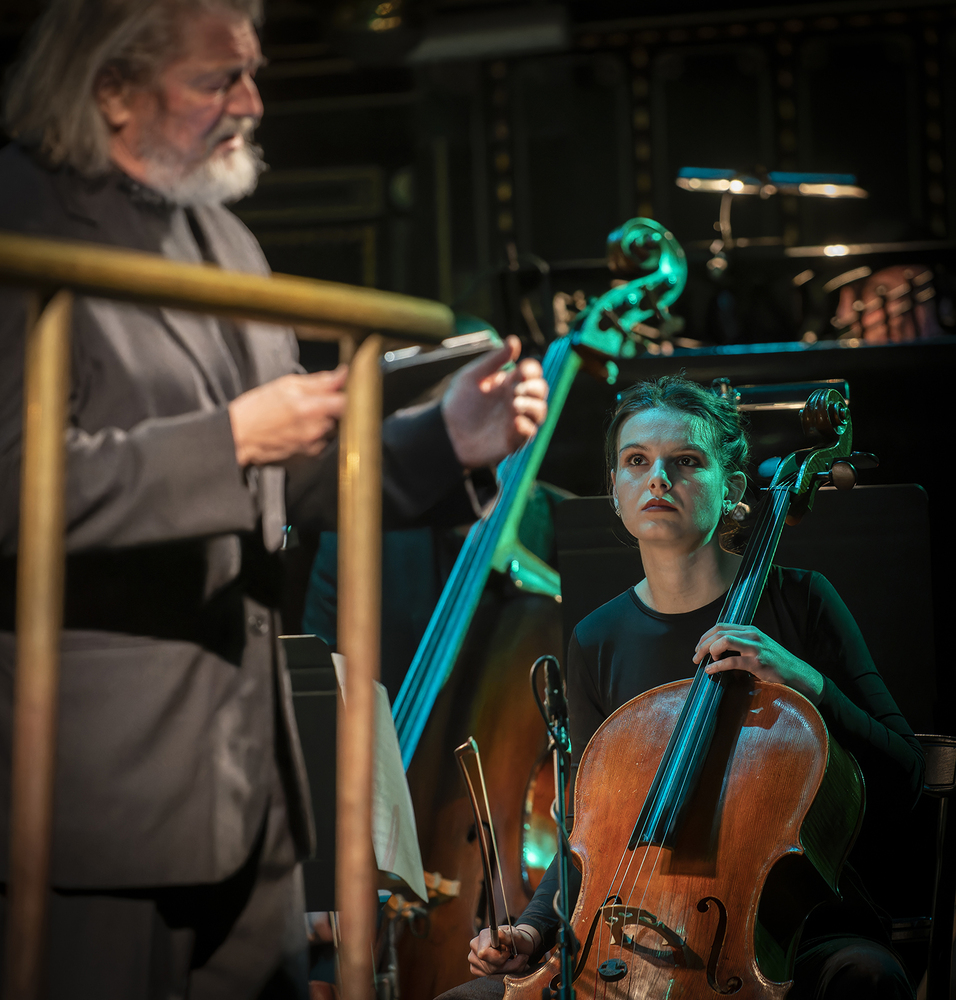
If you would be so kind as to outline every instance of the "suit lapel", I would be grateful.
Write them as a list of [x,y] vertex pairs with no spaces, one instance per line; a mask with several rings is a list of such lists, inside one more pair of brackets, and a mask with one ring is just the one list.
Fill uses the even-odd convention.
[[[241,393],[243,387],[235,361],[224,341],[215,318],[201,314],[161,307],[160,312],[164,322],[174,337],[193,359],[204,375],[212,397],[217,405],[224,405]],[[191,263],[202,264],[203,258],[189,227],[185,213],[182,209],[175,209],[172,214],[167,234],[162,241],[160,250],[165,256]]]
[[[203,208],[193,210],[206,239],[209,256],[225,269],[267,275],[271,272],[260,249],[252,237],[243,230],[240,223],[224,208]],[[251,384],[261,384],[289,372],[289,350],[297,351],[294,338],[288,328],[255,321],[237,321],[236,325],[249,361]]]
[[[207,255],[226,269],[267,275],[271,273],[259,246],[230,213],[224,208],[196,208],[193,212],[205,239]],[[293,334],[288,328],[254,321],[236,322],[236,327],[248,360],[250,384],[258,385],[289,373],[290,349],[294,358],[296,348]],[[263,466],[258,471],[258,492],[262,523],[263,542],[268,552],[279,549],[284,538],[285,510],[285,470],[279,466]]]
[[190,357],[202,373],[211,398],[216,406],[223,406],[240,394],[242,389],[237,368],[223,341],[218,325],[212,317],[185,311],[161,308],[159,312],[163,322],[170,334]]
[[[114,175],[94,181],[86,181],[64,173],[57,177],[60,197],[68,214],[91,225],[90,237],[107,244],[161,255],[171,259],[191,263],[202,263],[202,258],[181,208],[172,208],[159,200],[153,205],[147,201],[148,194],[145,190],[135,197],[120,188],[121,179]],[[191,359],[202,375],[214,406],[223,406],[241,392],[242,388],[236,364],[224,342],[215,318],[190,312],[159,307],[158,313],[168,332]]]

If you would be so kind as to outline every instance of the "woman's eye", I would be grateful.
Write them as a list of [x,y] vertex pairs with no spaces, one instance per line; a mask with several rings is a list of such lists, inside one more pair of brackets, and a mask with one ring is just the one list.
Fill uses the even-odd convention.
[[677,463],[679,465],[691,467],[695,467],[699,465],[698,460],[692,456],[682,456],[678,458]]
[[645,460],[644,456],[640,455],[633,455],[628,458],[627,463],[631,465],[641,465],[645,464]]

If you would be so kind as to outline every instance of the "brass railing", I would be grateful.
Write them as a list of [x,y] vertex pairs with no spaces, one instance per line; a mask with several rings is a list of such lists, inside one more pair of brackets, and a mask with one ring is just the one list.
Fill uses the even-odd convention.
[[[24,418],[17,590],[17,656],[15,685],[5,995],[8,1000],[34,1000],[39,996],[50,867],[60,631],[63,611],[65,435],[69,381],[71,307],[73,293],[298,325],[300,337],[358,342],[367,331],[386,331],[415,341],[438,342],[452,332],[452,313],[441,304],[386,292],[281,275],[266,277],[168,261],[162,257],[94,245],[0,233],[0,283],[33,289],[26,341]],[[339,961],[343,1000],[368,1000],[371,996],[376,881],[370,828],[374,718],[373,682],[379,669],[381,482],[381,337],[369,335],[353,355],[348,384],[348,402],[342,430],[339,493],[340,566],[339,645],[348,662],[348,710],[340,720],[337,784],[336,898],[341,930]]]

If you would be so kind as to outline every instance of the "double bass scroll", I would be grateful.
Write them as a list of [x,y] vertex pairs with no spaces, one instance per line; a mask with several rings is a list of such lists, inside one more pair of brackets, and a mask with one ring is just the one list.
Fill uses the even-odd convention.
[[408,769],[438,695],[453,667],[491,570],[509,574],[525,591],[560,597],[560,584],[556,572],[519,545],[517,531],[531,489],[583,356],[604,365],[615,359],[633,357],[637,352],[637,337],[631,333],[642,321],[663,313],[678,297],[686,284],[687,269],[685,253],[671,233],[653,219],[632,219],[609,237],[621,252],[640,262],[640,276],[592,301],[578,317],[568,335],[551,343],[543,360],[543,371],[550,388],[548,417],[533,439],[503,461],[498,470],[499,493],[491,510],[471,528],[393,705],[393,713],[404,764]]

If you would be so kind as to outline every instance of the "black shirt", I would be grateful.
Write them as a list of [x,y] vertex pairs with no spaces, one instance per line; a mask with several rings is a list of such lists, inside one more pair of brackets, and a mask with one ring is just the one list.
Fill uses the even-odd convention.
[[[921,748],[876,669],[856,622],[830,583],[817,572],[774,567],[753,621],[756,627],[824,675],[824,689],[818,708],[833,738],[856,758],[865,777],[867,817],[850,859],[864,873],[876,869],[879,850],[899,818],[911,809],[922,788],[923,760]],[[572,749],[572,776],[590,738],[612,712],[633,698],[655,687],[692,676],[697,669],[692,660],[697,642],[719,619],[724,597],[701,608],[682,614],[663,614],[646,606],[631,589],[597,609],[575,627],[568,651],[567,681]],[[557,887],[557,869],[553,863],[519,922],[536,927],[548,947],[553,941],[557,925],[552,903]],[[866,933],[873,917],[852,912],[855,904],[816,910],[806,935],[833,930]],[[572,872],[573,894],[578,892],[580,876],[576,869]],[[844,895],[857,901],[858,892],[847,893],[843,883]]]

